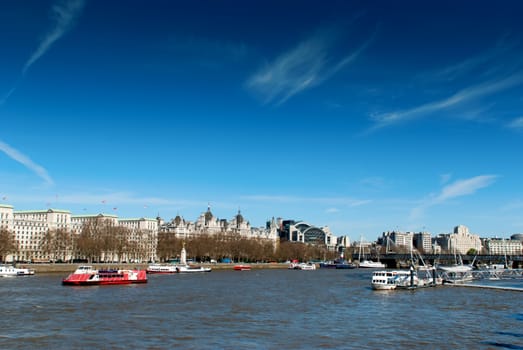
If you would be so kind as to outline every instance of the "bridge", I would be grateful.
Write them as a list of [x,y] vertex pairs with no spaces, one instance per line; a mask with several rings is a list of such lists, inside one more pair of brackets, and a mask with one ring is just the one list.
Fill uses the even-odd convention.
[[[456,256],[453,254],[417,254],[413,256],[409,253],[387,253],[389,254],[370,255],[366,254],[366,258],[370,258],[373,260],[378,260],[385,264],[390,268],[394,268],[409,264],[412,258],[419,263],[419,256],[427,264],[435,265],[435,263],[444,264],[451,264],[456,263]],[[493,264],[504,264],[507,260],[510,268],[523,268],[523,255],[514,255],[505,257],[504,255],[462,255],[461,258],[464,264],[484,265]],[[352,253],[352,260],[358,260],[358,253]]]

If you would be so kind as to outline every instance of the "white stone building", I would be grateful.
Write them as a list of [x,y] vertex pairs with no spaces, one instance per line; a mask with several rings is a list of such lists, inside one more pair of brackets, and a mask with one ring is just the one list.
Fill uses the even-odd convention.
[[417,232],[419,233],[415,233],[413,239],[415,248],[426,253],[429,253],[433,251],[432,242],[431,234],[428,232]]
[[61,256],[66,260],[74,259],[71,240],[62,244],[64,252],[44,251],[44,242],[49,233],[61,230],[72,236],[79,235],[85,225],[93,223],[103,223],[111,226],[128,228],[127,240],[134,243],[136,249],[145,260],[155,260],[158,234],[158,223],[156,219],[143,218],[135,219],[118,219],[117,215],[106,214],[84,215],[71,215],[70,211],[57,209],[14,211],[12,206],[0,203],[0,229],[6,229],[13,234],[18,251],[6,257],[6,261],[11,262],[19,261],[34,262],[48,262]]
[[182,216],[178,215],[169,222],[165,222],[160,218],[158,218],[160,232],[171,233],[180,238],[198,237],[199,235],[206,234],[212,235],[222,233],[236,234],[242,237],[256,239],[271,241],[275,245],[278,240],[278,226],[274,218],[264,227],[251,227],[250,223],[243,216],[240,211],[229,221],[215,217],[212,213],[209,206],[206,211],[200,214],[195,222],[185,220]]
[[278,240],[278,226],[275,219],[273,217],[272,220],[267,222],[265,227],[251,227],[250,238],[275,242],[279,241]]
[[60,230],[69,231],[71,227],[71,213],[67,210],[49,209],[46,210],[13,211],[13,219],[12,230],[18,245],[18,252],[10,257],[10,261],[20,261],[47,262],[54,258],[53,254],[42,250],[42,242],[49,231],[53,231]]
[[468,227],[463,225],[459,225],[454,228],[454,233],[442,235],[438,237],[438,242],[443,249],[450,253],[461,254],[466,254],[470,249],[474,249],[478,252],[481,252],[482,247],[481,240],[479,236],[474,234],[470,234]]
[[114,226],[118,225],[118,218],[116,215],[99,213],[101,214],[81,215],[71,215],[71,227],[72,233],[76,234],[80,234],[82,229],[86,224],[99,223],[105,223],[109,225]]
[[12,232],[13,230],[14,219],[13,214],[13,206],[10,205],[0,204],[0,229],[5,229]]
[[[134,219],[119,219],[118,222],[119,226],[127,228],[129,233],[127,239],[131,243],[136,245],[137,250],[141,252],[141,255],[148,261],[155,261],[157,258],[156,254],[158,239],[158,223],[157,219],[147,218],[138,218]],[[142,258],[126,256],[121,258],[120,260],[130,261],[133,260],[141,259]]]
[[201,213],[195,223],[194,228],[194,232],[195,234],[199,233],[204,234],[213,234],[221,232],[226,232],[227,228],[224,220],[221,220],[213,215],[211,211],[209,206],[206,212]]
[[523,252],[523,242],[519,240],[513,240],[493,238],[494,239],[485,239],[484,242],[487,253],[493,255],[521,255]]

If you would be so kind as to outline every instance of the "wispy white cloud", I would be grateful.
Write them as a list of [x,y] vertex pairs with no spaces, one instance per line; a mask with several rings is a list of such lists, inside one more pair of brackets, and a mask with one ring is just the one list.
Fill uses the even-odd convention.
[[[151,208],[164,207],[168,206],[176,208],[193,207],[206,208],[208,202],[201,200],[182,199],[182,198],[175,199],[162,197],[148,196],[144,196],[128,191],[115,191],[104,189],[94,190],[91,192],[78,191],[71,189],[60,195],[53,192],[47,192],[29,193],[25,191],[10,194],[10,198],[17,203],[50,203],[53,205],[63,205],[82,206],[99,208],[104,205],[108,207],[118,206],[119,207],[125,206],[143,208]],[[64,192],[64,188],[60,191]]]
[[176,201],[159,197],[142,197],[129,192],[106,192],[103,191],[95,193],[70,193],[65,195],[61,195],[59,199],[61,203],[91,205],[107,204],[108,205],[136,205],[140,206],[147,205],[153,205],[157,206],[162,205],[173,205],[182,203],[187,204],[185,201]]
[[520,118],[517,118],[508,123],[507,126],[509,128],[519,130],[523,130],[523,117],[518,117]]
[[47,170],[41,166],[35,163],[27,156],[17,150],[13,148],[9,145],[1,141],[0,142],[0,151],[4,152],[7,156],[16,161],[20,163],[40,177],[48,184],[54,184],[52,179],[47,172]]
[[329,54],[333,45],[332,36],[323,33],[315,35],[299,44],[294,48],[282,54],[271,63],[261,69],[248,79],[246,84],[248,88],[261,96],[265,103],[273,103],[280,105],[296,94],[321,84],[355,60],[369,45],[373,39],[373,36],[353,52],[337,60]]
[[4,104],[9,98],[14,91],[16,90],[16,86],[13,86],[0,100],[0,105]]
[[508,203],[502,207],[501,206],[500,211],[512,211],[516,210],[519,212],[522,208],[523,210],[523,200],[519,199],[517,199]]
[[52,9],[52,14],[55,21],[56,22],[54,28],[46,34],[35,51],[32,54],[23,67],[22,74],[25,74],[28,69],[42,56],[47,52],[52,45],[71,29],[72,26],[74,25],[84,6],[84,0],[71,0],[73,1],[64,2],[54,5]]
[[55,26],[43,38],[36,49],[29,58],[24,65],[20,77],[17,82],[0,100],[0,105],[4,104],[16,90],[20,82],[27,72],[30,67],[41,57],[48,51],[53,44],[67,33],[73,26],[81,13],[85,3],[85,0],[71,0],[71,1],[56,3],[52,8],[52,16],[55,21]]
[[439,195],[435,199],[436,203],[442,202],[450,199],[462,196],[473,194],[478,190],[489,186],[494,183],[497,177],[496,175],[482,175],[471,178],[462,180],[458,180],[444,187]]
[[374,177],[370,177],[360,180],[360,184],[365,187],[374,190],[380,190],[384,189],[387,185],[387,183],[385,179],[381,177],[375,176]]
[[337,213],[341,211],[337,208],[329,208],[324,211],[327,213]]
[[440,180],[441,184],[445,184],[449,182],[452,177],[452,174],[448,173],[440,175]]
[[500,61],[507,62],[507,53],[508,53],[517,46],[514,42],[507,41],[508,37],[504,36],[498,41],[494,47],[477,55],[465,59],[453,65],[446,67],[428,75],[422,76],[425,78],[447,81],[454,81],[468,74],[479,74],[486,77],[497,72],[499,73],[499,65],[494,63]]
[[432,195],[425,199],[421,200],[417,206],[411,210],[410,219],[418,219],[423,215],[425,210],[430,207],[435,205],[442,204],[451,199],[474,194],[479,190],[487,187],[493,184],[499,176],[496,175],[482,175],[462,180],[457,180],[443,187],[437,195]]
[[373,201],[369,200],[356,199],[348,197],[313,197],[291,196],[282,196],[260,195],[250,195],[240,197],[247,200],[262,202],[283,203],[304,203],[302,202],[315,203],[325,205],[343,205],[351,207],[355,207],[365,205],[370,203]]
[[476,99],[502,91],[523,84],[523,70],[508,77],[490,81],[475,85],[461,90],[447,98],[427,103],[410,109],[388,113],[379,114],[371,117],[376,124],[368,131],[374,131],[381,128],[409,120],[420,118],[439,111],[459,106]]
[[475,69],[479,66],[486,63],[497,55],[497,51],[491,51],[484,54],[469,58],[454,65],[445,68],[433,74],[437,78],[444,80],[454,80],[458,77],[467,73]]

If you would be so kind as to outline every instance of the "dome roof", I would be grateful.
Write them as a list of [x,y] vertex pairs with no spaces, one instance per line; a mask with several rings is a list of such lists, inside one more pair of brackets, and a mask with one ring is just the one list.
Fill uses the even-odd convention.
[[240,224],[244,222],[244,219],[240,212],[240,210],[238,210],[238,213],[235,217],[237,223]]
[[208,206],[208,208],[204,215],[205,219],[205,220],[206,225],[209,221],[210,222],[213,217],[213,215],[210,209],[210,206]]

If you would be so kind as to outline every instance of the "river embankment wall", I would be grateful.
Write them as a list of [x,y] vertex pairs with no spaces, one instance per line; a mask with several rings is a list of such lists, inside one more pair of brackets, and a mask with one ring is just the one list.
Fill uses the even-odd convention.
[[[28,268],[33,270],[37,273],[71,273],[79,266],[84,264],[56,263],[39,263],[37,264],[17,264],[17,267],[24,268]],[[99,263],[85,264],[85,265],[90,265],[97,269],[108,269],[112,268],[125,269],[146,269],[149,264],[125,264],[109,263],[105,264]],[[245,264],[251,266],[251,269],[279,269],[288,268],[289,265],[284,263],[255,263],[251,264]],[[215,264],[195,264],[199,266],[209,267],[215,270],[232,270],[236,264],[228,263],[219,263]]]

